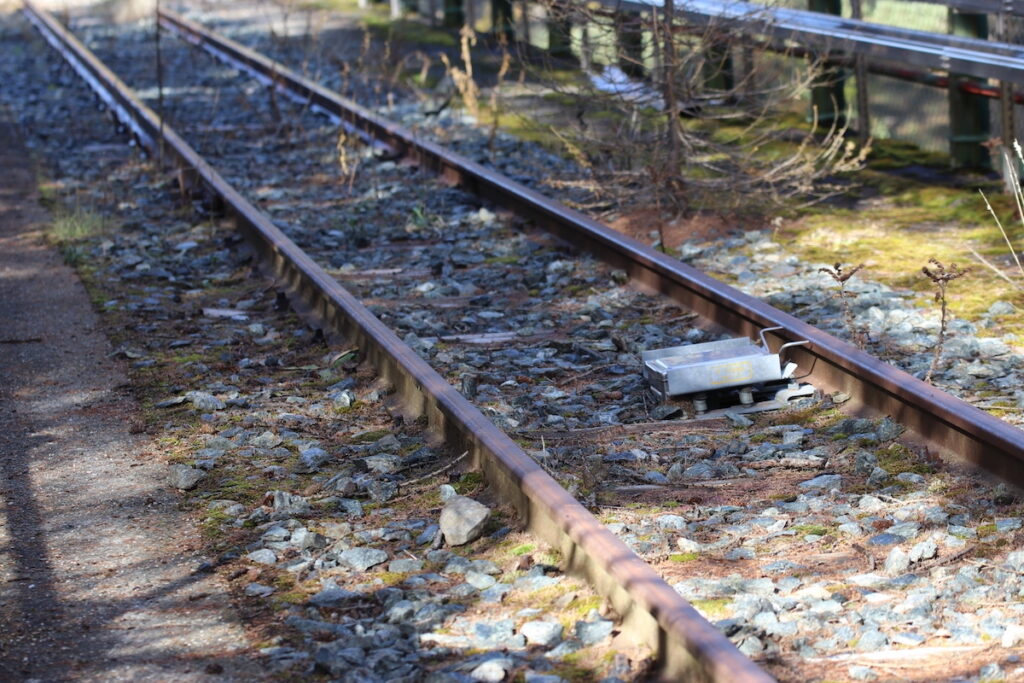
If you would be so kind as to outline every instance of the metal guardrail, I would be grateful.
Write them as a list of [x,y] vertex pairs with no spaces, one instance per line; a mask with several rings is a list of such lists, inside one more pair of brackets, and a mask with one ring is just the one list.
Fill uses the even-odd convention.
[[713,681],[723,683],[770,683],[773,679],[744,656],[640,558],[586,510],[512,440],[502,432],[324,270],[313,261],[237,191],[149,107],[52,16],[25,0],[25,13],[45,37],[146,145],[163,139],[165,158],[185,169],[216,195],[235,219],[237,227],[292,300],[323,325],[358,346],[384,379],[394,386],[407,415],[426,415],[429,428],[460,450],[467,450],[500,496],[517,510],[531,531],[561,551],[569,570],[585,577],[598,592],[608,598],[628,633],[650,645],[661,659],[662,673],[669,680]]
[[912,0],[912,1],[943,5],[964,12],[973,12],[991,14],[1006,14],[1020,16],[1024,16],[1024,0]]
[[[992,41],[906,29],[810,11],[771,7],[737,0],[679,0],[675,5],[675,13],[696,24],[711,25],[717,22],[738,23],[755,32],[778,39],[795,41],[801,45],[816,47],[824,51],[847,51],[872,58],[986,78],[991,78],[1024,84],[1024,46]],[[663,0],[597,0],[609,9],[647,12],[663,7]]]

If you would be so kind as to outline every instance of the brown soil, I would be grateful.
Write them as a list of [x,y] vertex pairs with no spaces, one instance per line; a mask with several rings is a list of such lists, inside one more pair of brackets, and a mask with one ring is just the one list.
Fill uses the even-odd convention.
[[745,225],[739,220],[706,213],[699,213],[688,216],[674,217],[669,213],[652,208],[635,208],[606,219],[608,225],[616,230],[648,244],[652,241],[651,232],[662,230],[666,247],[673,250],[690,239],[712,239],[722,237],[736,230],[753,229],[764,226]]

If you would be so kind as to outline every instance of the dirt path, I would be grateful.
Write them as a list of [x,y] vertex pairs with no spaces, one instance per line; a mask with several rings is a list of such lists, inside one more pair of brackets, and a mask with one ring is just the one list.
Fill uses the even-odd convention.
[[39,233],[46,218],[35,197],[35,177],[13,125],[0,109],[0,680],[120,680],[129,681],[251,680],[261,677],[240,625],[232,619],[224,589],[211,574],[196,573],[198,536],[165,483],[165,466],[142,455],[144,440],[127,433],[133,407],[119,390],[126,378],[108,358],[110,350],[81,284],[53,250],[44,246]]

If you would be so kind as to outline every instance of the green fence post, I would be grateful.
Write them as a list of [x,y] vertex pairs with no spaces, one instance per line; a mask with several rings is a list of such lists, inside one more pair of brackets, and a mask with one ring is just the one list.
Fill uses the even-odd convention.
[[465,15],[463,5],[463,0],[443,0],[443,26],[448,27],[460,28],[465,22]]
[[615,29],[617,46],[617,60],[619,68],[625,73],[634,77],[641,77],[644,73],[643,23],[641,15],[623,11],[617,16]]
[[497,36],[504,36],[507,40],[511,41],[514,36],[513,17],[512,0],[492,0],[491,8],[492,12],[492,31]]
[[[845,121],[846,103],[844,88],[845,80],[842,69],[837,67],[826,67],[816,80],[816,84],[812,86],[811,95],[811,108],[816,109],[818,125],[831,126],[835,124],[840,125]],[[809,0],[809,10],[840,16],[842,12],[842,0]]]
[[714,36],[709,36],[709,45],[705,51],[702,67],[704,85],[706,89],[727,92],[732,90],[734,86],[733,65],[731,50],[727,41],[716,41]]
[[551,56],[562,58],[572,58],[572,8],[567,2],[549,2],[545,4],[547,14],[548,50]]
[[[984,80],[962,74],[950,73],[949,80],[950,140],[950,153],[954,167],[991,168],[991,158],[986,148],[981,145],[991,137],[988,100],[983,97],[962,91],[957,85],[964,82],[984,82]],[[949,32],[953,35],[984,39],[988,37],[987,16],[983,14],[963,13],[951,8],[949,12]]]

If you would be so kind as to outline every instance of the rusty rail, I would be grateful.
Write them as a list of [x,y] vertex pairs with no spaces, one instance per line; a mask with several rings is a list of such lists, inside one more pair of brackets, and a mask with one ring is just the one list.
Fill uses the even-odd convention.
[[176,14],[162,10],[159,20],[193,43],[291,93],[296,97],[347,122],[362,133],[384,141],[390,148],[455,181],[472,192],[529,219],[572,244],[626,270],[634,281],[668,296],[712,322],[740,334],[752,335],[766,327],[782,327],[782,341],[811,340],[811,346],[792,349],[792,358],[803,368],[809,368],[815,384],[850,394],[860,406],[879,414],[888,414],[921,435],[934,447],[969,461],[1018,484],[1024,484],[1024,432],[1012,426],[757,299],[743,293],[508,178],[412,133],[330,90],[292,72],[288,68]]
[[234,189],[169,126],[160,124],[159,116],[140,101],[128,87],[50,15],[25,0],[25,13],[47,39],[151,151],[163,135],[165,161],[171,160],[220,197],[241,232],[264,263],[290,292],[294,302],[333,330],[355,343],[393,386],[409,415],[427,415],[429,426],[459,450],[469,450],[491,485],[522,515],[531,531],[562,551],[568,570],[585,576],[622,616],[626,631],[650,645],[659,655],[663,677],[673,680],[765,683],[773,679],[744,656],[646,564],[597,520],[514,443],[301,250]]

